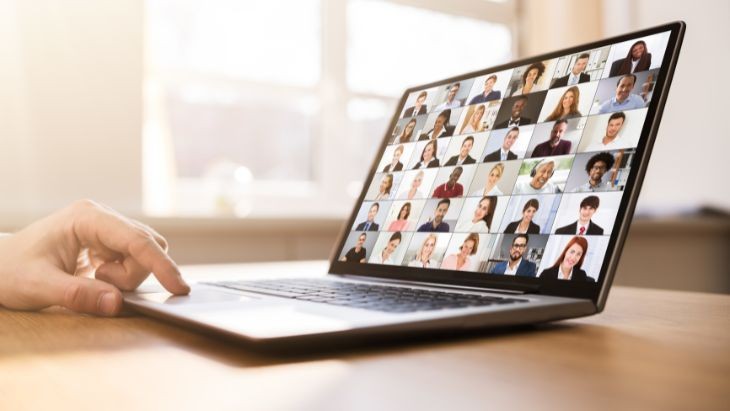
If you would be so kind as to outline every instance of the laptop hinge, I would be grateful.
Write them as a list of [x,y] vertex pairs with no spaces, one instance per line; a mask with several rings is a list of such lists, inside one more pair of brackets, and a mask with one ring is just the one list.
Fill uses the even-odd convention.
[[470,286],[436,283],[421,281],[412,281],[396,279],[381,278],[377,278],[347,274],[329,274],[332,275],[336,275],[345,278],[359,280],[359,281],[376,282],[380,283],[383,282],[394,284],[406,285],[423,286],[447,289],[470,291],[492,292],[516,295],[531,293],[536,293],[539,287],[535,285],[534,289],[512,290],[514,289],[495,288],[483,286]]

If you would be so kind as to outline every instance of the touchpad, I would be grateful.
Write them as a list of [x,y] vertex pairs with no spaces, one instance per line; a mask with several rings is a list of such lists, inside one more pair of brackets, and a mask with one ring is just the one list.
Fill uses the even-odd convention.
[[202,303],[215,303],[252,300],[257,298],[252,296],[207,289],[194,288],[189,295],[180,296],[176,296],[166,292],[138,294],[138,297],[144,300],[151,301],[168,305],[186,305]]

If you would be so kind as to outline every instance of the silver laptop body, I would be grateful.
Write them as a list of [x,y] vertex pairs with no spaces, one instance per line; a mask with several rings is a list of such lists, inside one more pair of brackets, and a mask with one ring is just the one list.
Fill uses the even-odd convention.
[[[144,288],[124,294],[125,302],[138,311],[161,319],[255,344],[280,342],[401,335],[539,323],[596,314],[604,307],[647,166],[685,31],[685,23],[676,22],[511,63],[405,90],[351,216],[333,250],[327,276],[289,281],[226,278],[223,282],[195,283],[189,296],[172,296],[158,288]],[[580,94],[581,104],[560,106],[571,91],[574,99]],[[501,167],[498,183],[490,189],[489,174]],[[496,157],[509,143],[510,135],[519,134],[512,146]],[[383,191],[389,179],[391,190],[383,195]],[[563,126],[562,137],[554,141]]]

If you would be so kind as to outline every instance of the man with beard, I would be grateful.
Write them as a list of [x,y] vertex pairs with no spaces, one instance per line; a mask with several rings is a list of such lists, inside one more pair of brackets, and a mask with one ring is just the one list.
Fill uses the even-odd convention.
[[570,141],[562,140],[562,136],[566,133],[568,122],[564,119],[556,121],[551,130],[550,136],[548,140],[537,145],[533,151],[531,157],[542,157],[562,155],[569,154],[571,150],[572,144]]
[[523,258],[525,252],[529,241],[529,236],[526,234],[518,234],[513,238],[509,253],[509,259],[505,261],[496,264],[493,269],[492,273],[497,274],[536,277],[536,264]]
[[450,228],[448,223],[444,222],[443,220],[447,213],[451,203],[449,199],[443,199],[438,202],[433,218],[422,225],[418,228],[417,232],[449,232]]
[[588,160],[585,169],[589,178],[588,182],[574,189],[573,192],[596,192],[612,190],[613,188],[609,181],[603,182],[603,177],[613,166],[615,161],[614,156],[607,152],[602,152],[594,155]]

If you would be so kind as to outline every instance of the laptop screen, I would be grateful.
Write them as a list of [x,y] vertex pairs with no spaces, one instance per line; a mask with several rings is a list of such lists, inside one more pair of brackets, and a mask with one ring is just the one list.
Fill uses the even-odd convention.
[[335,258],[352,272],[363,273],[362,265],[377,271],[382,266],[410,268],[402,273],[428,272],[431,279],[452,278],[455,272],[470,273],[469,278],[519,278],[534,282],[597,284],[604,270],[612,236],[619,227],[627,184],[638,164],[637,153],[656,89],[663,73],[671,30],[539,59],[412,89],[405,93],[348,229]]

